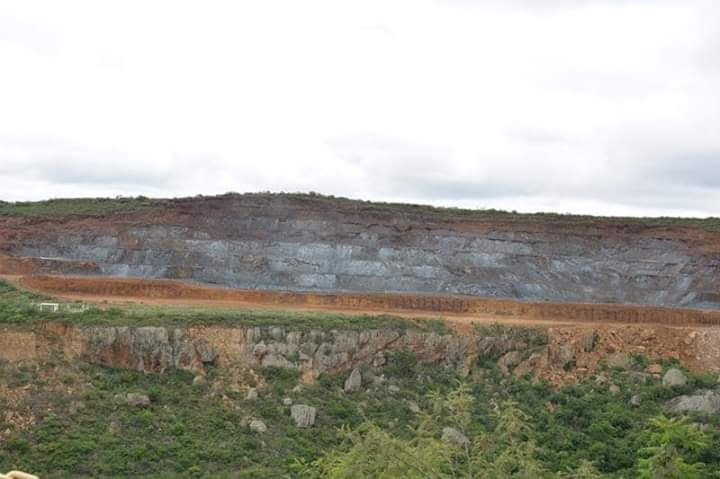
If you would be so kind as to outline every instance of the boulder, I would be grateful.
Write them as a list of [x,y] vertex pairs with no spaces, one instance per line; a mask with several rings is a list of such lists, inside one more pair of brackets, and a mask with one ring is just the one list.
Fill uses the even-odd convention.
[[352,392],[357,390],[361,388],[362,384],[362,378],[360,370],[358,368],[354,368],[349,376],[346,380],[344,384],[344,392]]
[[251,401],[258,399],[258,393],[256,389],[252,387],[248,389],[246,396],[246,400]]
[[315,407],[304,405],[297,404],[292,406],[290,411],[291,417],[294,421],[297,427],[310,427],[314,425],[317,411]]
[[195,376],[192,382],[193,387],[194,386],[202,386],[208,383],[205,377],[201,375],[197,375],[199,376]]
[[708,414],[714,414],[720,411],[720,391],[712,391],[704,390],[692,395],[683,395],[670,400],[666,405],[671,411],[679,413],[690,412],[698,412]]
[[441,440],[447,443],[463,447],[469,445],[470,441],[466,436],[456,429],[451,427],[443,427],[442,433]]
[[283,405],[287,406],[291,406],[293,404],[293,400],[291,398],[287,397],[282,400]]
[[249,424],[249,428],[253,431],[257,433],[263,433],[267,431],[267,427],[265,423],[263,421],[257,420],[252,420]]
[[641,402],[641,399],[639,395],[636,394],[632,396],[630,400],[630,405],[636,407],[640,406]]
[[150,400],[148,395],[137,393],[128,393],[126,394],[118,394],[114,396],[115,400],[126,403],[127,405],[135,407],[144,407],[150,405]]
[[688,380],[684,373],[680,370],[676,368],[671,368],[664,375],[662,380],[662,384],[666,386],[682,386],[686,384]]

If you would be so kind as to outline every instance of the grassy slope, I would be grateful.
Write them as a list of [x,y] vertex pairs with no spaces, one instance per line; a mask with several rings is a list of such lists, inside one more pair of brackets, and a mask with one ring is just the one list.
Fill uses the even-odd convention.
[[320,329],[331,330],[396,329],[413,329],[446,333],[451,331],[443,320],[413,320],[390,315],[346,315],[334,313],[298,311],[230,309],[206,309],[198,307],[166,306],[126,305],[110,308],[90,307],[87,311],[80,313],[42,311],[33,304],[41,302],[58,302],[64,305],[72,303],[47,296],[17,289],[6,281],[0,279],[0,324],[29,325],[37,321],[53,320],[80,325],[132,325],[155,326],[178,326],[194,324],[217,324],[247,326],[278,326],[291,327],[298,330]]
[[257,199],[284,199],[310,203],[317,207],[340,208],[369,213],[378,213],[407,214],[437,218],[541,224],[576,224],[581,225],[599,223],[618,226],[633,225],[656,226],[676,226],[696,228],[713,231],[720,231],[720,218],[631,217],[608,217],[551,213],[535,213],[529,214],[490,209],[466,209],[413,204],[374,202],[308,193],[249,193],[242,195],[235,193],[229,193],[224,195],[204,197],[200,196],[176,199],[151,199],[142,197],[57,199],[34,202],[0,202],[0,215],[45,217],[50,216],[83,215],[97,215],[151,209],[171,208],[179,203],[217,198],[236,198],[245,197]]

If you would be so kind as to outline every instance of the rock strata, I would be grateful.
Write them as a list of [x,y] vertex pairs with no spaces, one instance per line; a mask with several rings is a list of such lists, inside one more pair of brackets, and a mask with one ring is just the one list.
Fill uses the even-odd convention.
[[103,217],[31,218],[0,216],[0,253],[8,254],[7,267],[25,268],[31,271],[183,279],[238,288],[307,291],[405,292],[438,293],[542,301],[588,303],[628,303],[661,306],[686,306],[696,308],[720,308],[720,233],[690,228],[645,226],[639,222],[597,221],[581,223],[559,220],[510,221],[489,214],[457,215],[415,209],[310,197],[278,195],[237,195],[231,196],[167,201],[165,210],[115,214]]

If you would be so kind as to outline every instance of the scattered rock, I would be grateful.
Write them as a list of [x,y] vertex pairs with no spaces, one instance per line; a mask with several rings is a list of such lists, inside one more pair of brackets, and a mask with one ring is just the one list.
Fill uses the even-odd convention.
[[608,382],[608,378],[606,374],[602,373],[599,373],[595,378],[595,383],[600,385]]
[[297,427],[309,427],[314,425],[317,411],[315,407],[304,405],[299,404],[291,406],[291,416],[295,423]]
[[358,390],[362,385],[362,376],[360,371],[358,368],[354,368],[349,376],[346,380],[344,384],[344,392],[352,392]]
[[287,397],[282,400],[283,405],[287,406],[291,406],[293,404],[293,400],[291,398]]
[[408,408],[411,412],[416,413],[416,414],[420,412],[420,408],[418,404],[415,401],[411,400],[409,401],[408,402]]
[[662,380],[662,384],[666,386],[681,386],[687,384],[688,379],[682,371],[676,368],[671,368],[664,375]]
[[497,365],[501,372],[506,375],[510,375],[510,370],[516,366],[521,362],[523,358],[523,354],[518,351],[510,351],[504,355],[497,361]]
[[469,445],[469,440],[466,436],[456,429],[451,427],[443,427],[442,434],[441,438],[444,442],[464,447]]
[[394,385],[389,385],[388,388],[389,392],[393,393],[397,393],[401,391],[401,390],[398,386]]
[[648,367],[647,371],[652,374],[661,374],[663,369],[661,365],[656,363],[657,364],[653,364]]
[[135,407],[144,407],[150,405],[150,400],[148,396],[144,394],[134,393],[128,393],[126,394],[116,394],[114,398],[118,401],[126,403],[128,405]]
[[379,386],[383,383],[384,383],[386,379],[384,374],[379,376],[375,376],[372,378],[372,382],[374,386]]
[[640,396],[636,394],[637,395],[633,395],[630,400],[630,405],[636,407],[640,406],[641,402],[641,400]]
[[617,352],[612,354],[607,357],[607,365],[612,368],[625,369],[629,369],[632,364],[632,360],[629,354],[622,352]]
[[257,400],[258,398],[258,393],[256,388],[252,387],[250,388],[249,388],[247,393],[246,396],[246,400],[251,401]]
[[263,433],[267,431],[267,427],[265,423],[263,421],[257,420],[252,420],[249,424],[249,428],[253,431],[257,433]]
[[615,384],[611,384],[609,387],[609,392],[612,394],[618,394],[620,391],[620,387]]
[[666,405],[671,411],[680,413],[687,412],[698,412],[708,414],[714,414],[720,411],[720,391],[709,391],[705,390],[693,395],[683,395],[670,400]]
[[194,386],[202,386],[207,384],[207,381],[205,377],[201,375],[197,375],[199,376],[195,376],[192,382],[193,387]]

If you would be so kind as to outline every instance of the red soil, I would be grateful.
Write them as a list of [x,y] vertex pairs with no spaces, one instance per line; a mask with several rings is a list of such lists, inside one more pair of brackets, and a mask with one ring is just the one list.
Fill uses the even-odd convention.
[[132,278],[45,276],[18,276],[15,281],[23,287],[60,296],[97,302],[134,302],[156,304],[191,304],[220,307],[267,307],[301,309],[316,309],[343,312],[383,312],[424,317],[444,317],[452,321],[463,322],[475,320],[496,320],[514,322],[544,322],[558,324],[646,324],[670,326],[707,326],[720,325],[720,311],[709,311],[624,305],[536,303],[439,295],[399,294],[315,293],[215,288],[169,280],[151,280]]

